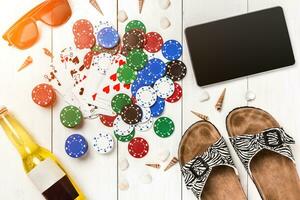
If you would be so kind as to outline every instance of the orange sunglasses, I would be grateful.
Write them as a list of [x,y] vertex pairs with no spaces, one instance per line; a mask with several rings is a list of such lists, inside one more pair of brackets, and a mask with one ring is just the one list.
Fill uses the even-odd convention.
[[46,24],[53,27],[61,25],[67,22],[71,16],[72,12],[69,4],[67,0],[46,0],[32,9],[22,17],[14,24],[9,28],[3,36],[4,40],[8,41],[9,45],[13,45],[20,49],[25,49],[31,47],[35,43],[36,43],[39,37],[38,27],[37,26],[36,21],[41,21]]

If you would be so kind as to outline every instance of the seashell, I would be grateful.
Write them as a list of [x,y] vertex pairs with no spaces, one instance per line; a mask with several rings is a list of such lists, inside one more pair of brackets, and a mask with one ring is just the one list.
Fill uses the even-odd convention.
[[163,151],[159,152],[158,157],[159,160],[163,162],[164,162],[168,159],[170,155],[170,151],[168,150],[161,150]]
[[160,167],[160,164],[145,164],[145,165],[153,168],[160,169],[161,165]]
[[159,5],[161,9],[167,9],[170,5],[171,4],[170,0],[159,0]]
[[120,170],[125,171],[127,168],[128,170],[129,165],[128,160],[125,158],[121,159],[121,160],[119,164],[119,166]]
[[208,120],[208,116],[202,114],[192,111],[191,110],[192,113],[201,119],[208,121],[206,120]]
[[28,56],[24,61],[20,67],[19,66],[18,72],[22,70],[31,64],[32,64],[33,60],[31,56]]
[[165,171],[166,171],[172,167],[177,163],[178,163],[178,159],[175,157],[173,157],[171,161],[169,163],[164,170]]
[[227,88],[225,88],[218,99],[217,104],[216,102],[215,108],[218,109],[216,110],[220,112],[222,108],[225,95],[226,89]]
[[203,91],[202,93],[201,91],[200,98],[200,102],[203,102],[209,100],[210,97],[208,92],[207,91]]
[[171,24],[168,18],[167,17],[163,17],[162,19],[161,17],[160,24],[161,28],[166,29],[169,27],[170,27]]
[[103,13],[97,1],[98,0],[91,0],[89,1],[92,6],[102,15],[103,15]]
[[123,23],[124,22],[128,19],[127,13],[123,10],[120,10],[118,13],[118,21]]
[[124,179],[120,181],[118,185],[118,188],[123,191],[128,190],[129,186],[129,184],[127,180],[125,179]]
[[143,6],[144,2],[144,0],[138,0],[139,2],[139,13],[143,12],[142,11]]
[[149,174],[144,174],[140,176],[140,179],[141,183],[146,184],[150,184],[152,181],[152,176]]
[[246,93],[245,97],[246,101],[252,101],[256,99],[256,94],[252,91],[248,90]]

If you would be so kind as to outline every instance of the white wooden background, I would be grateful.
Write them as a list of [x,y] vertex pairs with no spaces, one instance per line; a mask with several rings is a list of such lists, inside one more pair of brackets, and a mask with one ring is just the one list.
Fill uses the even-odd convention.
[[[180,200],[190,200],[195,199],[191,192],[187,191],[181,177],[178,165],[166,172],[144,167],[145,162],[155,162],[157,153],[164,148],[170,150],[172,155],[176,155],[178,144],[182,135],[189,126],[198,119],[189,112],[193,110],[206,114],[226,137],[225,120],[227,113],[235,107],[248,105],[261,107],[273,114],[287,131],[295,138],[297,143],[294,147],[295,155],[299,170],[300,162],[300,128],[299,124],[300,112],[300,70],[298,65],[285,69],[218,84],[204,88],[199,88],[196,84],[190,62],[183,33],[185,27],[279,5],[284,9],[296,60],[300,59],[300,0],[171,0],[171,6],[166,10],[159,9],[158,0],[146,0],[142,14],[139,14],[137,0],[98,0],[106,17],[123,33],[125,24],[117,23],[117,10],[125,10],[128,14],[129,19],[141,19],[146,25],[148,30],[156,31],[162,34],[165,39],[176,39],[183,42],[184,50],[183,60],[188,67],[188,74],[182,83],[184,91],[184,96],[181,102],[173,105],[168,104],[164,115],[172,118],[176,124],[176,130],[173,136],[167,139],[160,139],[151,132],[140,134],[149,140],[151,150],[146,157],[140,160],[131,158],[127,152],[127,144],[119,143],[112,154],[105,156],[96,154],[92,149],[86,158],[82,160],[71,159],[64,153],[64,144],[66,137],[73,131],[63,127],[59,121],[59,112],[65,104],[60,98],[54,109],[43,109],[34,104],[31,99],[31,90],[37,84],[43,81],[43,75],[47,70],[51,60],[41,52],[43,47],[52,48],[55,54],[68,45],[72,40],[71,28],[74,21],[79,18],[98,19],[104,19],[89,5],[88,0],[69,0],[73,11],[73,16],[67,24],[53,30],[44,24],[39,23],[41,37],[39,41],[34,47],[24,51],[9,47],[4,40],[0,39],[0,104],[7,106],[28,129],[40,144],[52,150],[64,164],[67,169],[74,177],[88,198],[92,200],[100,199],[121,200],[165,200],[169,199]],[[38,200],[43,198],[31,184],[23,172],[22,165],[17,153],[1,129],[0,134],[0,199],[13,200]],[[28,0],[24,1],[14,0],[6,1],[0,0],[0,35],[24,13],[42,0]],[[254,185],[234,153],[235,162],[239,170],[243,187],[248,196],[249,200],[259,200],[260,198]],[[80,131],[88,138],[104,127],[97,121],[87,121]],[[214,106],[216,99],[225,86],[227,90],[224,107],[221,113],[215,111]],[[16,72],[18,67],[29,54],[33,57],[34,62],[30,67],[20,72]],[[123,158],[128,158],[130,165],[129,169],[125,172],[118,170],[118,162]],[[168,29],[162,30],[159,25],[160,17],[168,17],[173,25]],[[143,173],[150,173],[153,178],[152,184],[147,185],[140,183],[139,178]],[[256,100],[248,104],[244,97],[248,88],[257,94]],[[210,100],[201,104],[198,97],[203,90],[207,90],[211,96]],[[119,191],[117,185],[123,179],[127,179],[131,187],[126,191]]]

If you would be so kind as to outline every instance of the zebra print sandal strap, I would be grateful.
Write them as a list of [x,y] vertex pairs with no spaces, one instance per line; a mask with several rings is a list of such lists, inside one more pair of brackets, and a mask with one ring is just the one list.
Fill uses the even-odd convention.
[[230,154],[229,150],[223,137],[221,137],[218,141],[212,145],[202,154],[197,156],[193,159],[185,164],[181,169],[187,188],[191,190],[198,199],[200,197],[206,182],[213,168],[214,167],[224,165],[231,167],[237,172]]
[[270,128],[260,133],[253,135],[254,134],[235,136],[237,137],[230,137],[230,141],[247,171],[251,176],[250,163],[253,157],[259,152],[264,149],[266,149],[285,156],[290,159],[294,162],[293,154],[290,145],[295,143],[294,139],[290,136],[281,128]]

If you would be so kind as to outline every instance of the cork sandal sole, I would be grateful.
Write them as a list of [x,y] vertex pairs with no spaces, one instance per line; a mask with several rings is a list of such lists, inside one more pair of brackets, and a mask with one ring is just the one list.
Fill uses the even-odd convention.
[[[296,200],[300,198],[300,184],[295,165],[293,161],[284,156],[268,150],[262,150],[253,158],[250,164],[250,168],[253,178],[254,183],[255,183],[261,196],[265,200]],[[245,107],[241,108],[238,108],[230,112],[227,117],[226,123],[228,134],[232,137],[248,134],[257,134],[268,128],[276,128],[280,127],[277,121],[268,113],[260,109],[251,107]]]
[[[218,166],[213,169],[207,181],[202,193],[201,198],[203,200],[243,200],[247,199],[244,193],[242,188],[238,177],[235,172],[231,167],[223,166]],[[186,163],[194,158],[198,155],[204,152],[221,137],[220,134],[214,125],[209,122],[205,121],[199,121],[194,124],[187,130],[183,136],[179,145],[179,149],[178,156],[180,165],[182,166]]]

